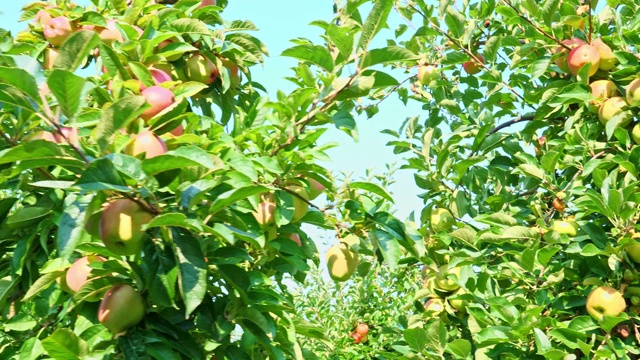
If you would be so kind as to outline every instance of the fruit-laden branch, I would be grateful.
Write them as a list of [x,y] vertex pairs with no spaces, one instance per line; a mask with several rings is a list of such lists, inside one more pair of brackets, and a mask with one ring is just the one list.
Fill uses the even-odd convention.
[[[430,22],[431,26],[439,32],[455,45],[463,51],[467,55],[477,64],[486,70],[490,72],[492,70],[474,54],[463,46],[458,40],[451,37],[448,33],[443,30],[421,11],[414,6],[409,4],[410,9],[411,8],[419,14],[425,19]],[[505,81],[501,79],[501,84],[507,88],[511,92],[519,98],[528,106],[529,106],[535,110],[536,108],[532,105],[527,102],[523,95],[520,94],[514,89]]]
[[568,50],[571,50],[571,48],[553,36],[549,34],[542,29],[525,16],[513,5],[508,1],[506,0],[501,0],[502,2],[514,10],[518,15],[520,17],[530,24],[532,26],[539,32],[546,37],[547,37],[557,43],[561,46]]

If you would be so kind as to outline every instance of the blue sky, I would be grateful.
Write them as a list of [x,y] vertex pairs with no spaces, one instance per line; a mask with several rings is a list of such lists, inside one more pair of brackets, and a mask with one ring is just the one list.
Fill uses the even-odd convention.
[[[256,34],[267,46],[270,54],[263,67],[252,67],[252,78],[265,86],[272,95],[277,90],[291,91],[295,87],[283,77],[293,74],[291,68],[296,65],[296,60],[280,56],[283,50],[291,46],[290,39],[301,37],[309,39],[322,45],[321,29],[308,24],[317,19],[329,21],[333,16],[333,0],[231,0],[222,17],[227,20],[252,20],[260,30]],[[397,130],[406,117],[418,115],[422,111],[419,106],[405,107],[393,94],[382,105],[379,113],[369,121],[364,116],[357,118],[360,141],[356,142],[343,132],[333,129],[320,139],[321,143],[336,142],[341,145],[328,151],[333,162],[321,164],[335,173],[343,172],[352,173],[354,178],[364,176],[367,169],[373,169],[373,173],[380,174],[385,171],[385,164],[397,162],[401,164],[402,155],[394,155],[391,148],[384,145],[393,138],[379,132],[388,128]],[[414,185],[413,172],[401,170],[395,173],[394,178],[397,182],[391,188],[398,210],[396,215],[402,219],[415,209],[418,215],[423,203],[416,195],[421,191]],[[0,17],[0,26],[15,33],[26,28],[26,24],[17,22],[22,7],[31,2],[24,0],[3,1]],[[390,36],[396,24],[392,24],[391,30],[386,30],[380,39]],[[78,5],[87,5],[89,0],[77,0]],[[372,47],[386,46],[383,39]]]

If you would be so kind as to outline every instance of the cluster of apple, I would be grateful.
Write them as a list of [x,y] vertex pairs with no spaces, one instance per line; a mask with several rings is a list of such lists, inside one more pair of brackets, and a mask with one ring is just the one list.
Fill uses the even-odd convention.
[[364,343],[368,341],[369,326],[365,323],[361,323],[356,326],[355,332],[354,330],[350,335],[351,338],[353,338],[355,344],[362,343]]
[[466,290],[460,286],[459,281],[461,275],[462,267],[446,264],[438,267],[433,276],[427,276],[428,267],[423,267],[423,274],[426,278],[423,284],[423,289],[428,290],[430,298],[425,302],[424,307],[427,312],[432,315],[437,315],[441,313],[445,310],[445,299],[452,308],[460,312],[466,312],[467,301],[457,298],[460,295],[466,294]]

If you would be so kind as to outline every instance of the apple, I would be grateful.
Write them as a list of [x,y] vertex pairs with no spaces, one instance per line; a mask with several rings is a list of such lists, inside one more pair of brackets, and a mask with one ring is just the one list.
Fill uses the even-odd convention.
[[118,28],[116,24],[117,24],[116,20],[110,19],[106,21],[106,28],[101,28],[98,30],[98,34],[101,39],[104,43],[108,45],[112,45],[115,41],[124,42],[124,38]]
[[357,325],[356,330],[355,332],[361,335],[362,336],[367,335],[369,331],[369,327],[367,324],[361,323]]
[[[633,244],[631,245],[626,245],[625,249],[629,258],[633,261],[637,263],[640,263],[640,245],[637,245]],[[640,237],[640,233],[633,232],[632,237],[634,239],[639,239]],[[638,128],[638,132],[640,133],[640,124],[638,124],[634,129]],[[638,139],[637,141],[634,136],[634,140],[639,144]],[[637,135],[640,136],[640,134]]]
[[351,336],[354,340],[354,343],[357,344],[361,342],[362,338],[362,336],[356,332],[355,332],[351,334],[350,333],[350,338]]
[[632,130],[632,138],[636,143],[636,144],[640,145],[640,123],[634,126]]
[[599,67],[600,61],[600,54],[596,48],[592,45],[584,44],[576,47],[570,52],[567,58],[567,61],[569,69],[572,74],[577,76],[579,70],[584,66],[588,64],[592,64],[589,71],[589,76],[593,76],[597,71]]
[[230,60],[225,58],[221,60],[222,65],[229,70],[230,76],[232,80],[240,78],[239,77],[239,69],[237,65]]
[[202,8],[206,6],[209,6],[216,5],[216,0],[202,0],[202,1],[198,7],[198,8]]
[[[468,301],[456,298],[450,299],[452,298],[447,298],[447,300],[450,306],[456,310],[460,312],[466,312],[466,308]],[[452,295],[461,295],[467,293],[461,288]]]
[[218,70],[214,63],[210,59],[205,56],[201,54],[195,54],[190,57],[186,62],[186,74],[189,80],[199,82],[206,84],[211,84],[217,79],[218,75]]
[[613,69],[617,65],[617,60],[612,51],[610,47],[603,42],[601,38],[598,38],[593,41],[591,45],[597,49],[600,55],[600,60],[599,69],[606,71]]
[[115,334],[125,331],[137,325],[143,318],[145,314],[145,307],[143,298],[132,286],[125,284],[121,284],[113,287],[106,292],[104,297],[101,302],[98,311],[98,320],[108,329]]
[[433,231],[436,233],[450,230],[456,223],[455,219],[452,215],[447,209],[441,208],[437,208],[432,211],[430,218],[432,232]]
[[47,40],[52,45],[57,47],[61,45],[67,37],[73,33],[76,29],[75,23],[74,25],[69,18],[63,16],[59,16],[51,19],[47,22],[43,30],[44,35]]
[[[613,117],[622,112],[624,107],[626,107],[627,103],[624,98],[620,97],[612,97],[604,102],[599,110],[598,115],[600,122],[604,125],[613,118]],[[622,121],[618,126],[626,126],[631,121],[631,117]]]
[[148,212],[133,200],[127,199],[119,199],[110,202],[104,210],[100,220],[100,237],[107,248],[116,254],[121,255],[132,255],[140,253],[142,249],[145,232],[142,230],[142,226],[148,223],[153,219],[153,215]]
[[556,49],[556,54],[560,54],[560,56],[556,58],[555,63],[563,72],[568,73],[570,71],[568,66],[567,59],[569,52],[574,48],[578,46],[586,44],[584,41],[578,38],[574,38],[570,39],[564,40],[560,42],[571,49],[569,50],[562,46],[558,46]]
[[137,156],[143,153],[145,158],[149,159],[166,153],[167,149],[166,145],[163,140],[153,133],[149,131],[143,131],[135,136],[133,140],[126,149],[126,153],[132,156]]
[[91,255],[93,256],[86,256],[76,260],[72,266],[67,270],[65,277],[66,283],[68,287],[71,291],[75,293],[83,286],[89,281],[92,268],[88,265],[95,262],[105,262],[106,260],[104,257]]
[[287,235],[287,238],[295,242],[298,246],[302,246],[301,240],[299,235],[295,233],[294,233]]
[[257,209],[252,213],[258,223],[261,225],[266,225],[274,223],[275,219],[274,215],[276,206],[272,193],[262,197],[262,201],[258,205]]
[[326,254],[327,267],[331,278],[337,282],[343,282],[348,280],[355,272],[359,261],[359,257],[358,253],[351,251],[345,244],[341,243],[329,248]]
[[612,287],[606,286],[600,286],[592,291],[588,296],[586,305],[587,311],[595,320],[600,321],[604,320],[604,316],[617,316],[624,312],[626,307],[626,304],[622,294]]
[[53,48],[47,48],[46,50],[45,48],[44,56],[43,69],[47,70],[51,70],[52,69],[56,59],[59,55],[59,51],[57,49]]
[[170,106],[175,102],[174,94],[169,90],[163,87],[159,86],[153,86],[143,90],[141,94],[145,99],[146,101],[151,107],[144,111],[141,116],[145,121],[152,118],[165,109]]
[[179,125],[168,133],[175,137],[176,137],[180,136],[184,134],[184,128],[181,123],[180,125]]
[[70,144],[77,147],[79,146],[79,140],[78,129],[74,127],[61,127],[59,133],[54,134],[57,143],[62,144]]
[[170,75],[166,72],[162,70],[151,67],[149,70],[154,80],[155,85],[158,85],[164,82],[174,81],[173,80]]
[[444,311],[444,302],[439,298],[431,298],[425,303],[424,307],[426,311],[431,312],[438,314]]
[[640,106],[640,78],[636,79],[634,79],[628,86],[626,90],[626,99],[629,105],[634,106]]
[[440,77],[440,73],[436,66],[430,65],[423,65],[418,67],[417,77],[421,84],[425,85],[429,85],[433,81],[437,81]]
[[569,221],[561,220],[555,220],[551,229],[561,234],[565,234],[569,236],[570,237],[574,237],[577,235],[578,231],[578,226],[576,222],[568,220]]
[[619,96],[619,92],[616,86],[612,81],[608,80],[597,80],[590,83],[591,92],[595,100],[590,101],[591,104],[601,104],[608,99],[615,96]]
[[35,132],[30,134],[24,138],[25,141],[42,140],[48,141],[51,142],[57,142],[53,133],[45,131],[37,131]]
[[[459,280],[460,276],[461,268],[457,267],[449,268],[449,265],[441,265],[435,275],[435,285],[437,289],[447,292],[454,291],[460,288],[460,286],[457,281]],[[455,278],[453,278],[449,275],[454,275]]]
[[309,200],[311,200],[315,199],[326,190],[326,187],[316,180],[312,178],[306,178],[309,183],[309,187],[308,194]]
[[296,222],[302,219],[306,214],[308,212],[309,204],[305,201],[300,198],[301,197],[306,200],[308,200],[309,196],[307,192],[303,187],[296,185],[290,185],[286,188],[300,196],[292,195],[293,198],[294,212],[292,219],[292,222]]
[[484,61],[484,57],[482,55],[478,54],[477,53],[476,58],[481,62],[479,63],[477,62],[473,59],[469,61],[463,63],[463,68],[467,74],[472,75],[479,73],[483,68]]
[[44,27],[52,18],[50,14],[45,10],[39,10],[36,14],[33,20],[33,23],[42,27]]

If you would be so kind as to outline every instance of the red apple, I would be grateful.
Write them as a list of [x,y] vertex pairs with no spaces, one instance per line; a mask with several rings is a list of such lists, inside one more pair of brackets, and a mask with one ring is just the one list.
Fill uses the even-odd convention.
[[103,257],[99,256],[86,256],[76,260],[72,266],[67,270],[65,277],[67,286],[72,292],[76,292],[84,285],[89,281],[92,268],[88,265],[94,262],[103,262],[107,260]]
[[217,79],[218,75],[218,70],[214,63],[210,59],[205,56],[201,54],[195,54],[190,57],[186,62],[186,73],[189,80],[199,82],[206,84],[211,84]]
[[298,246],[302,246],[301,240],[299,235],[295,233],[294,233],[287,235],[287,238],[295,242]]
[[149,159],[166,153],[167,149],[165,144],[163,140],[153,133],[149,131],[143,131],[135,136],[134,140],[131,143],[127,148],[126,151],[129,155],[136,156],[143,154],[145,158]]
[[116,20],[110,19],[107,22],[107,28],[100,28],[97,33],[104,43],[108,45],[112,45],[116,41],[123,42],[124,40],[123,36],[118,29],[116,24],[117,24]]
[[61,45],[67,37],[73,33],[76,29],[75,24],[71,22],[71,20],[63,16],[52,18],[52,19],[48,21],[43,30],[44,35],[47,40],[52,45],[57,47]]
[[52,19],[51,15],[45,10],[39,10],[36,14],[34,18],[33,23],[39,25],[43,27]]
[[164,82],[173,81],[173,80],[169,74],[162,70],[151,67],[149,70],[153,78],[156,85],[158,85]]
[[[558,46],[556,49],[556,54],[561,54],[557,59],[556,57],[555,63],[560,69],[566,73],[570,71],[568,66],[567,59],[570,50],[568,50],[562,46]],[[571,49],[575,48],[575,47],[586,44],[584,41],[578,38],[573,38],[571,39],[563,40],[562,43]]]
[[482,64],[484,64],[484,58],[483,56],[478,54],[476,58],[481,61],[478,63],[474,60],[473,59],[464,63],[463,64],[463,68],[469,75],[473,75],[479,73],[483,68]]
[[101,302],[98,312],[98,320],[108,329],[115,334],[121,333],[137,325],[143,319],[145,312],[145,305],[142,297],[132,286],[125,284],[120,284],[113,287],[106,292],[104,297]]
[[171,91],[165,88],[158,86],[152,86],[144,90],[141,95],[145,98],[147,102],[151,107],[144,111],[141,116],[144,120],[148,120],[152,118],[165,109],[173,104],[175,100],[174,95]]
[[207,6],[216,5],[216,0],[202,0],[201,4],[197,7],[200,8]]
[[573,75],[577,75],[580,69],[587,64],[591,64],[589,72],[589,76],[593,76],[597,71],[599,67],[600,61],[600,54],[597,49],[593,46],[585,44],[574,48],[569,54],[567,60],[568,66],[570,71]]
[[179,126],[170,131],[169,133],[174,136],[180,136],[184,134],[184,129],[182,125],[179,125]]

